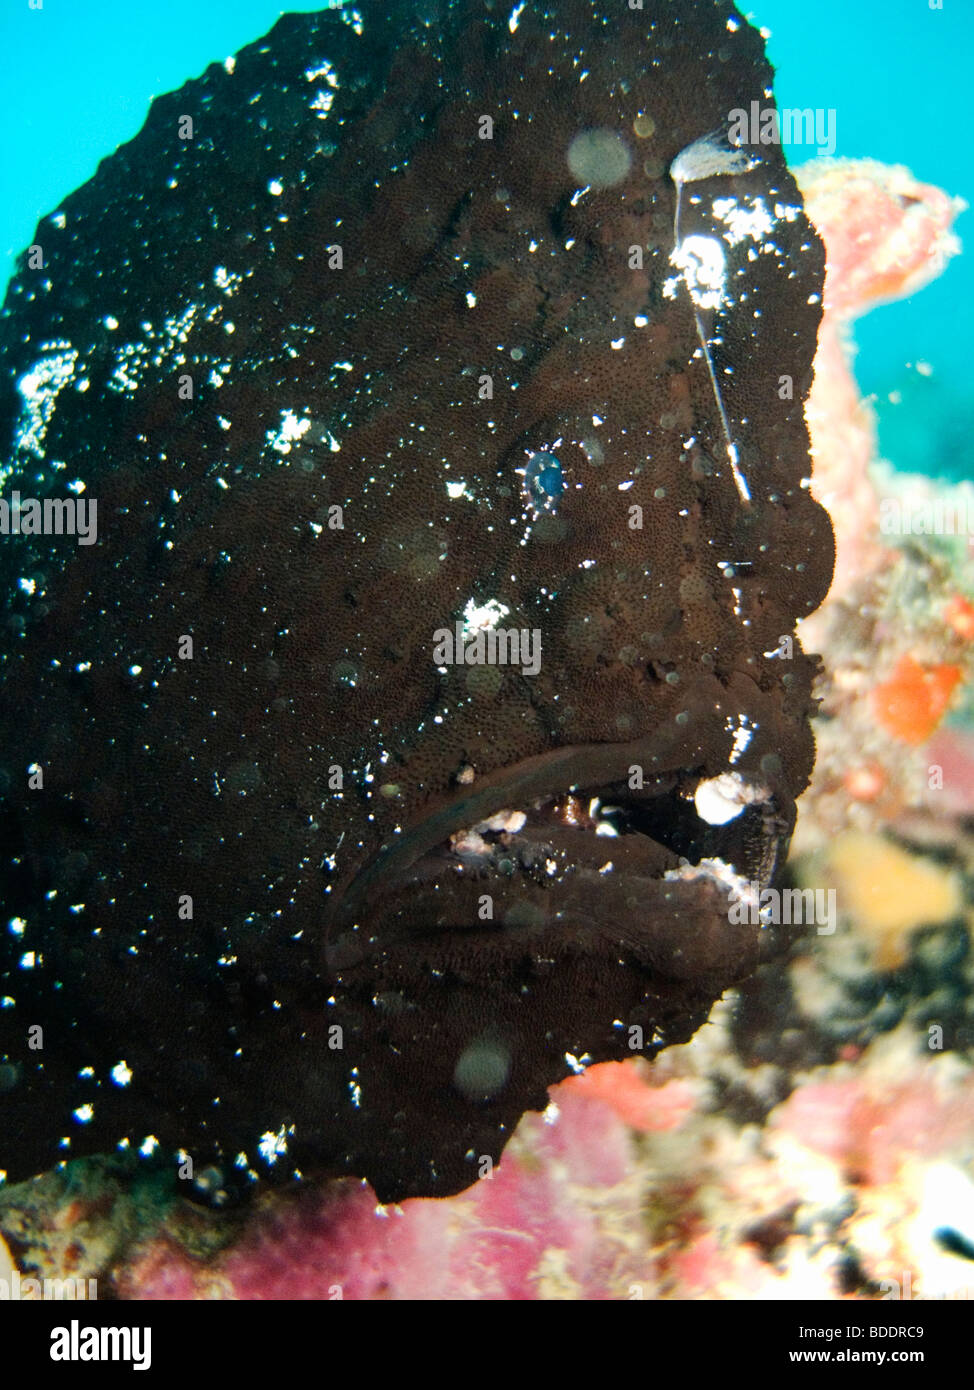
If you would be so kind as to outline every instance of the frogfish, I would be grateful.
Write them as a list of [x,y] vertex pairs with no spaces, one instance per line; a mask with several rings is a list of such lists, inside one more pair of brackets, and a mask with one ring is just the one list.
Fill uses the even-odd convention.
[[756,966],[768,935],[760,919],[732,908],[775,880],[813,763],[816,657],[803,652],[794,629],[825,597],[834,565],[831,522],[812,494],[805,413],[821,307],[824,253],[779,146],[734,143],[732,113],[775,100],[761,36],[727,0],[547,0],[529,6],[454,0],[388,5],[362,0],[281,19],[265,38],[152,104],[143,129],[41,223],[8,288],[0,320],[2,920],[0,935],[0,1168],[13,1183],[82,1155],[121,1152],[177,1165],[188,1195],[219,1201],[255,1182],[348,1175],[369,1180],[381,1201],[454,1193],[471,1184],[554,1083],[596,1061],[654,1054],[693,1035],[720,996]]

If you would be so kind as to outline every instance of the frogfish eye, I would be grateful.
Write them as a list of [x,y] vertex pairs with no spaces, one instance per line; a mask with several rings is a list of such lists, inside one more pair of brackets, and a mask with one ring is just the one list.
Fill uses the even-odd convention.
[[565,481],[561,462],[556,454],[547,450],[529,451],[523,468],[519,470],[523,477],[523,490],[526,500],[537,510],[552,510],[556,507],[558,499],[565,488]]

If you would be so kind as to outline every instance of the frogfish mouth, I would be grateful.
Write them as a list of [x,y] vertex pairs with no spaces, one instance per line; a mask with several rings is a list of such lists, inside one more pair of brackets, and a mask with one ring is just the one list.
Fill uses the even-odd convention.
[[283,18],[266,38],[153,104],[143,130],[41,224],[9,287],[0,322],[0,595],[5,611],[0,717],[4,918],[0,948],[0,1169],[14,1182],[78,1155],[120,1151],[175,1164],[188,1196],[219,1202],[259,1178],[364,1177],[383,1201],[461,1191],[498,1160],[521,1115],[570,1072],[689,1040],[721,995],[753,969],[768,936],[752,904],[781,866],[812,762],[815,659],[802,652],[794,626],[825,597],[834,565],[831,523],[812,495],[804,414],[821,308],[824,255],[779,148],[732,142],[733,112],[774,103],[761,37],[726,0],[558,0],[526,7],[447,0],[430,6],[361,4]]

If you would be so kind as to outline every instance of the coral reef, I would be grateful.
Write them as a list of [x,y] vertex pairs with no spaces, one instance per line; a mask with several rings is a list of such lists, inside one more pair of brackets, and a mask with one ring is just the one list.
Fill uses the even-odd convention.
[[914,178],[907,169],[870,160],[824,160],[802,166],[799,176],[809,210],[827,245],[825,308],[815,366],[815,381],[806,406],[814,460],[813,489],[830,510],[836,537],[836,578],[825,605],[801,625],[804,639],[825,654],[825,673],[817,688],[822,703],[816,729],[817,765],[799,820],[795,850],[798,854],[825,843],[844,828],[876,829],[922,807],[932,815],[973,802],[974,788],[965,764],[968,732],[946,733],[935,748],[929,742],[953,707],[969,728],[974,707],[971,601],[974,596],[974,562],[966,522],[974,514],[974,486],[899,474],[878,458],[874,411],[859,395],[852,372],[854,320],[879,303],[913,293],[942,270],[960,246],[950,227],[965,204]]

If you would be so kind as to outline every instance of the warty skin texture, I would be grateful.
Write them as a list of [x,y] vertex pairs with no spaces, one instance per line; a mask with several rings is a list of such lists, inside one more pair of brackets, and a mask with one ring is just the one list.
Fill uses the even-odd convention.
[[[0,691],[6,896],[25,933],[4,935],[0,1163],[12,1180],[120,1142],[215,1163],[223,1178],[345,1172],[369,1178],[382,1200],[459,1191],[574,1064],[627,1055],[634,1025],[648,1054],[692,1035],[722,991],[754,967],[763,932],[728,924],[726,882],[679,863],[720,860],[746,879],[771,877],[812,764],[813,658],[772,654],[827,591],[833,558],[830,523],[803,483],[810,470],[802,402],[810,383],[824,258],[778,148],[763,147],[751,171],[686,185],[680,235],[719,239],[726,261],[724,312],[703,316],[751,504],[738,495],[688,288],[673,265],[674,157],[771,89],[760,37],[727,4],[647,2],[643,11],[566,1],[520,14],[471,3],[444,8],[434,23],[363,6],[363,34],[340,12],[284,17],[267,39],[153,105],[144,130],[38,228],[46,268],[15,277],[0,326],[0,437],[13,467],[4,490],[60,497],[75,478],[98,500],[99,543],[81,548],[68,537],[6,538],[0,558],[9,632]],[[541,632],[541,668],[434,665],[432,634],[493,601],[507,609],[502,626]],[[630,154],[626,176],[581,194],[567,157],[573,139],[608,130]],[[692,791],[730,768],[767,795],[723,828],[699,822]],[[452,839],[504,809],[529,816],[518,837],[488,831],[484,856],[460,856]],[[23,378],[75,351],[71,375],[32,416]],[[551,451],[565,483],[552,506],[525,491],[525,464]],[[623,805],[620,837],[598,836],[565,798]],[[772,216],[772,230],[733,242],[715,200]],[[29,789],[25,767],[43,768],[43,789]],[[28,1047],[28,1027],[41,1024],[43,1051]]]

